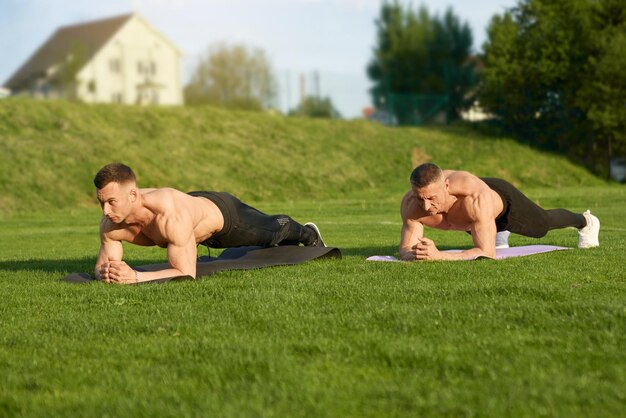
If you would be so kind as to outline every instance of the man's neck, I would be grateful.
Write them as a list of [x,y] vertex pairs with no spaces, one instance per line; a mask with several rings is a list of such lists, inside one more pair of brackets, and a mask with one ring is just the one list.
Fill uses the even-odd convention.
[[143,198],[140,193],[133,209],[133,210],[130,214],[125,221],[126,224],[131,225],[136,225],[142,228],[149,224],[155,218],[155,213],[149,209],[144,205]]
[[448,212],[454,205],[458,199],[457,197],[451,194],[448,194],[445,200],[444,207],[441,213],[445,214],[449,213]]

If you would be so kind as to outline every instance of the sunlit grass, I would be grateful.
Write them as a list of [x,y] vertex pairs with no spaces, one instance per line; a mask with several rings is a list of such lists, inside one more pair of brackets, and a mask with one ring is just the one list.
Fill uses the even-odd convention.
[[291,118],[257,112],[239,112],[216,108],[163,108],[102,105],[89,106],[64,101],[0,100],[0,213],[95,206],[92,178],[100,167],[113,161],[125,162],[135,169],[141,187],[174,187],[184,191],[205,190],[229,191],[247,202],[350,198],[375,193],[382,197],[401,194],[407,187],[410,171],[416,164],[430,160],[446,168],[468,170],[482,176],[500,176],[521,187],[601,186],[605,183],[561,156],[541,153],[507,138],[487,137],[468,127],[388,128],[368,121],[338,121]]
[[[198,281],[128,287],[101,284],[73,285],[59,280],[71,271],[92,271],[97,249],[98,210],[92,209],[8,216],[1,220],[0,263],[0,416],[471,416],[620,416],[624,410],[626,323],[624,265],[626,247],[623,214],[626,192],[618,187],[561,190],[533,189],[529,192],[550,208],[556,202],[579,212],[590,206],[602,221],[601,248],[565,251],[499,261],[406,263],[375,263],[364,261],[368,255],[395,253],[400,231],[397,197],[261,202],[257,206],[268,213],[287,212],[299,221],[316,221],[328,244],[342,248],[345,258],[257,270],[224,272]],[[164,260],[164,250],[126,246],[125,259],[132,265]],[[441,248],[471,245],[465,233],[428,231]],[[576,230],[555,230],[538,242],[575,247]],[[520,246],[538,241],[514,236],[510,243]]]

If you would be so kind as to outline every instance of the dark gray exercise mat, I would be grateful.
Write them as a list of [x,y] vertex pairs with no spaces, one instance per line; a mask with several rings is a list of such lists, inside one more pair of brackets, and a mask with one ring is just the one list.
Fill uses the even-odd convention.
[[[339,249],[334,247],[277,246],[268,248],[258,247],[242,247],[225,249],[217,258],[205,256],[198,258],[196,274],[198,278],[210,275],[221,270],[232,270],[253,269],[273,266],[297,264],[316,259],[325,258],[341,258],[341,253]],[[73,283],[86,283],[95,281],[94,277],[86,273],[71,273],[62,280]],[[168,268],[168,263],[162,263],[133,267],[138,271],[153,271]],[[140,283],[160,283],[178,280],[191,280],[192,276],[176,276]]]

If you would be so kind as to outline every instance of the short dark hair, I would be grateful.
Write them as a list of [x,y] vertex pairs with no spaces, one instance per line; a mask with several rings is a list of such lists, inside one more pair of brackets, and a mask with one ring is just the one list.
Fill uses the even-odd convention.
[[101,189],[111,182],[123,183],[130,182],[136,182],[135,174],[131,168],[121,163],[110,163],[99,170],[93,181],[96,188]]
[[428,162],[429,163],[424,163],[416,167],[411,174],[410,179],[411,184],[415,187],[419,189],[424,187],[434,182],[440,178],[443,174],[442,169],[435,164]]

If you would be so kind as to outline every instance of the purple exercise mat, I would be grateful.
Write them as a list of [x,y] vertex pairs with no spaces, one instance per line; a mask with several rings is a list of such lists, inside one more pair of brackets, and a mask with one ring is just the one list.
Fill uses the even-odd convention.
[[[528,245],[526,246],[522,246],[499,249],[496,250],[496,259],[525,256],[559,250],[565,250],[570,248],[550,245]],[[372,256],[367,258],[368,261],[384,261],[389,262],[402,261],[392,256]],[[460,252],[460,249],[454,249],[452,250],[446,250],[443,252]],[[478,257],[469,258],[466,260],[473,260],[488,257]]]

